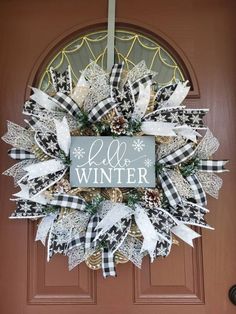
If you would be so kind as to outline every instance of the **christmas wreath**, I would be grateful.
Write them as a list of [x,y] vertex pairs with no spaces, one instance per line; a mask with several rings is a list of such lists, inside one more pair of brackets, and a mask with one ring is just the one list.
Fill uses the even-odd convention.
[[[212,156],[219,146],[218,141],[204,124],[203,119],[209,109],[187,109],[183,103],[190,89],[187,82],[178,82],[159,88],[155,80],[156,73],[149,70],[142,61],[127,72],[123,63],[113,65],[110,75],[95,63],[91,63],[82,73],[78,82],[74,87],[69,67],[61,74],[51,67],[50,72],[54,89],[46,93],[36,88],[32,88],[32,94],[23,107],[23,114],[28,116],[25,128],[8,121],[8,130],[2,139],[13,147],[8,152],[9,156],[19,161],[3,174],[14,177],[14,182],[21,190],[12,196],[17,206],[9,218],[39,220],[36,238],[47,246],[47,255],[48,261],[56,252],[68,256],[70,270],[84,261],[92,269],[102,268],[104,277],[116,275],[116,264],[130,261],[140,268],[144,256],[149,255],[152,262],[159,257],[166,257],[170,252],[172,244],[178,242],[177,237],[192,246],[194,238],[201,236],[189,226],[196,226],[212,229],[205,221],[207,199],[206,193],[217,199],[222,180],[215,173],[225,172],[225,160],[212,160]],[[155,154],[154,161],[148,154],[144,155],[143,164],[154,176],[154,184],[137,184],[133,180],[133,186],[120,183],[114,178],[114,174],[110,176],[111,185],[91,184],[74,186],[71,182],[71,159],[86,163],[88,154],[83,147],[72,147],[71,143],[74,137],[86,139],[108,138],[117,143],[121,140],[128,139],[130,144],[127,148],[136,156],[152,148]],[[134,166],[128,173],[127,183],[137,170]],[[152,140],[148,146],[144,143],[147,138]],[[131,161],[126,159],[123,170]],[[97,166],[97,171],[101,171],[101,166]]]

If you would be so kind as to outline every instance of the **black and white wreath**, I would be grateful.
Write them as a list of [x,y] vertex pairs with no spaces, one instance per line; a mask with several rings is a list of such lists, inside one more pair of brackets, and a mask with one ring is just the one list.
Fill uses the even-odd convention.
[[[56,252],[68,256],[70,270],[84,261],[92,269],[102,268],[104,277],[116,275],[116,264],[130,261],[140,268],[144,256],[149,255],[152,262],[158,258],[167,256],[170,252],[172,244],[178,242],[178,238],[193,246],[193,239],[201,236],[190,227],[195,226],[212,229],[205,220],[207,200],[206,193],[217,199],[223,181],[215,174],[225,171],[225,160],[213,160],[212,156],[219,146],[218,141],[204,124],[203,119],[209,109],[186,109],[183,103],[190,89],[187,82],[178,82],[159,88],[154,79],[156,74],[148,69],[143,61],[129,71],[125,70],[123,63],[113,65],[110,75],[95,63],[91,63],[82,73],[77,85],[73,86],[69,66],[64,73],[59,73],[54,69],[50,69],[54,89],[47,93],[32,87],[32,94],[23,106],[23,114],[29,116],[25,128],[8,121],[8,131],[3,137],[4,141],[12,146],[8,153],[10,157],[19,161],[3,174],[14,177],[14,182],[21,190],[12,197],[17,207],[9,218],[39,220],[36,240],[47,246],[47,255],[48,261]],[[76,136],[100,136],[127,137],[151,135],[155,137],[156,160],[154,166],[156,174],[156,185],[153,189],[148,187],[126,188],[121,187],[107,188],[71,187],[69,175],[71,137]],[[142,140],[135,141],[136,148],[142,150]],[[78,158],[85,153],[79,149],[76,153]],[[147,159],[146,165],[152,161]]]

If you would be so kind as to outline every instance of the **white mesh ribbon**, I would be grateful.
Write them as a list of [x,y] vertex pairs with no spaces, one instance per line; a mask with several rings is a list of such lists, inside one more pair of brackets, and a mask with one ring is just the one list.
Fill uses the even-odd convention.
[[38,104],[44,108],[50,111],[52,111],[59,108],[55,101],[54,101],[52,97],[51,97],[47,94],[42,91],[42,90],[32,87],[34,94],[33,94],[29,97],[36,102]]
[[162,136],[183,136],[183,137],[192,141],[195,142],[197,141],[197,136],[201,136],[199,133],[192,129],[192,127],[186,125],[178,126],[174,123],[166,122],[148,121],[144,121],[141,126],[142,132],[149,135]]
[[41,241],[45,246],[47,236],[50,230],[52,229],[54,221],[57,215],[53,213],[50,213],[50,214],[46,216],[43,218],[42,219],[38,227],[36,236],[35,241]]
[[145,87],[143,84],[139,83],[139,94],[137,102],[135,103],[134,110],[131,117],[132,119],[141,120],[141,119],[144,115],[146,111],[150,101],[151,87],[150,83],[148,83]]
[[162,122],[150,121],[146,121],[142,123],[141,128],[142,132],[149,135],[162,136],[176,136],[176,134],[174,131],[175,123]]

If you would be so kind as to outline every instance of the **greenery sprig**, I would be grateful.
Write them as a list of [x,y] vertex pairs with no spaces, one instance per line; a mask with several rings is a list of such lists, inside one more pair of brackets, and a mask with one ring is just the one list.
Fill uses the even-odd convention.
[[91,202],[87,203],[85,209],[88,212],[92,214],[95,214],[96,213],[101,202],[105,200],[105,198],[100,195],[98,195],[94,197]]
[[184,164],[181,164],[179,167],[179,169],[183,177],[185,177],[189,176],[193,174],[197,171],[199,164],[199,159],[197,158],[195,158],[190,161]]

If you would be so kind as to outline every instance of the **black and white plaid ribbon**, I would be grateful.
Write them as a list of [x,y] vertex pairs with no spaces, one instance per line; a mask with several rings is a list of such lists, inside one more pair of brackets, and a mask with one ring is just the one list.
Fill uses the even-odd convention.
[[225,164],[229,161],[225,160],[200,160],[198,166],[198,170],[204,172],[215,172],[219,173],[224,172],[229,170],[225,169]]
[[96,243],[94,240],[98,234],[99,230],[97,230],[95,229],[97,225],[100,221],[100,219],[98,213],[96,213],[91,217],[87,226],[85,237],[85,252],[91,249],[95,248],[96,244]]
[[196,200],[197,204],[201,205],[202,206],[206,206],[207,204],[207,199],[206,194],[197,176],[198,175],[193,174],[184,178],[189,182],[189,183],[194,195],[194,199]]
[[188,143],[170,154],[158,160],[158,163],[164,165],[168,165],[173,166],[177,165],[181,162],[183,162],[190,158],[190,157],[194,155],[195,151],[192,144]]
[[75,238],[72,238],[68,244],[67,245],[66,251],[68,252],[69,251],[75,248],[76,247],[83,245],[84,245],[85,241],[85,235],[83,234],[80,235]]
[[110,76],[110,84],[112,88],[118,89],[119,84],[120,82],[121,76],[122,70],[123,72],[124,63],[122,62],[123,63],[115,64],[114,65],[112,68]]
[[74,209],[79,210],[85,210],[85,201],[81,198],[77,196],[65,194],[54,194],[51,200],[50,199],[50,204],[55,206],[59,206],[61,207]]
[[117,104],[113,97],[108,97],[100,102],[92,108],[88,115],[89,121],[93,123],[100,120],[100,119],[112,109],[117,106]]
[[38,123],[40,123],[40,122],[39,118],[37,118],[33,116],[32,115],[30,120],[25,120],[26,123],[34,130]]
[[161,184],[162,187],[166,197],[167,197],[170,204],[170,205],[174,207],[181,203],[182,199],[172,181],[167,172],[168,171],[163,170],[162,172],[158,174]]
[[18,160],[27,159],[34,159],[35,157],[35,155],[29,151],[28,151],[24,149],[18,148],[13,148],[9,150],[8,151],[8,155],[13,159],[20,159]]
[[[121,93],[118,88],[121,79],[121,75],[123,70],[124,63],[123,62],[119,64],[114,64],[114,65],[111,71],[110,80],[110,85],[111,91],[110,96],[100,102],[91,109],[88,116],[90,122],[95,122],[99,120],[112,109],[120,106],[119,110],[126,118],[130,118],[130,110],[124,114],[123,112],[124,108],[122,107],[122,103],[129,104],[131,108],[131,113],[133,109],[133,103],[135,98],[138,97],[140,84],[145,84],[152,80],[152,75],[146,75],[134,82],[131,86],[127,83],[124,85]],[[131,93],[130,88],[132,89],[132,96]],[[123,107],[127,108],[127,104]]]
[[185,161],[193,155],[195,151],[192,145],[191,144],[187,144],[182,147],[168,155],[158,160],[158,164],[164,167],[159,171],[158,176],[165,194],[168,199],[169,202],[172,207],[176,207],[176,206],[183,201],[172,181],[168,174],[168,167],[174,166],[179,164],[180,163]]
[[57,92],[57,93],[53,98],[59,105],[71,115],[74,117],[76,117],[80,115],[81,111],[78,105],[74,102],[72,98],[65,94],[61,92]]
[[102,265],[103,275],[105,278],[111,276],[115,277],[116,275],[115,263],[114,259],[114,255],[111,250],[110,250],[107,248],[103,248],[102,253]]

